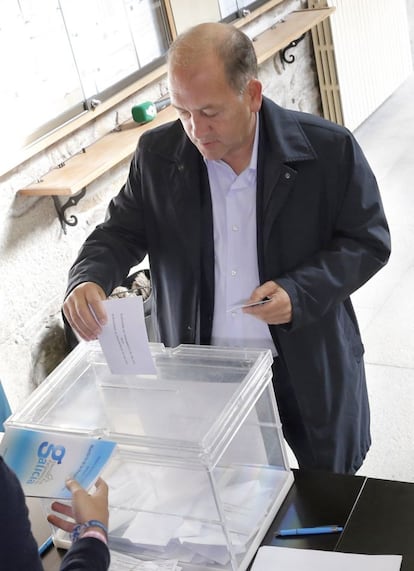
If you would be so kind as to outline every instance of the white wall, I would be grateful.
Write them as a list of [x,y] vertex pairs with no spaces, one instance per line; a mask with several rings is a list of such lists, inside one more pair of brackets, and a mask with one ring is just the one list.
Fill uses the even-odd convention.
[[413,66],[407,17],[406,0],[333,0],[328,0],[328,4],[336,8],[331,20],[331,26],[344,125],[353,131],[387,99],[412,74]]
[[409,26],[411,43],[411,48],[413,62],[414,60],[414,0],[406,0],[407,2],[407,9]]

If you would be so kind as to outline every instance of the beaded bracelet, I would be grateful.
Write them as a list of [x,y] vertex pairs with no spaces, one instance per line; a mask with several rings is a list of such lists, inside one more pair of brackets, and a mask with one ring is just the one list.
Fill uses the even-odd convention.
[[71,534],[71,538],[73,543],[77,541],[81,535],[83,531],[90,527],[98,527],[104,531],[106,538],[108,534],[108,531],[105,525],[101,522],[97,520],[90,520],[80,524],[75,525]]

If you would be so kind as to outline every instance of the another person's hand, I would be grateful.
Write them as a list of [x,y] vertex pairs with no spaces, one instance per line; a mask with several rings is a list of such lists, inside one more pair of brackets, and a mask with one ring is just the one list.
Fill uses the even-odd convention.
[[108,500],[108,486],[102,478],[97,479],[95,492],[91,495],[75,480],[71,479],[67,481],[66,485],[72,494],[72,505],[68,505],[58,501],[52,503],[51,508],[56,512],[71,518],[75,521],[68,520],[53,513],[49,514],[47,518],[51,524],[71,534],[76,524],[81,524],[91,520],[96,520],[100,522],[107,528],[109,519]]
[[250,298],[246,303],[251,303],[262,300],[266,298],[270,298],[269,302],[255,306],[244,308],[243,312],[251,315],[269,324],[276,325],[290,323],[292,319],[292,306],[290,298],[287,292],[274,281],[267,281],[253,291]]
[[102,326],[106,324],[107,320],[107,316],[102,301],[106,299],[105,293],[100,286],[92,282],[84,282],[73,289],[64,302],[63,307],[64,314],[69,324],[72,328],[80,337],[86,341],[95,340],[102,330]]

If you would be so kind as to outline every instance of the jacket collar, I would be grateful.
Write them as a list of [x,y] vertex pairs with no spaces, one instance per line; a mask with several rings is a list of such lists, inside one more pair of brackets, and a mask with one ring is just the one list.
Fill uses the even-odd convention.
[[316,159],[317,155],[296,117],[296,112],[282,108],[269,99],[264,96],[260,116],[261,123],[260,127],[261,139],[266,141],[266,152],[271,152],[281,163],[289,163]]
[[[284,109],[264,97],[260,117],[260,129],[257,188],[257,213],[258,235],[259,241],[266,246],[268,242],[272,225],[280,213],[293,187],[297,173],[295,167],[295,162],[315,160],[317,155],[305,134],[296,116],[296,112]],[[263,274],[263,260],[259,257],[259,273]]]

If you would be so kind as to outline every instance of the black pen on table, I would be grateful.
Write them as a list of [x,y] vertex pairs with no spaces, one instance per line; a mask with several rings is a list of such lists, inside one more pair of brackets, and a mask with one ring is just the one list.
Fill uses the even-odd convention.
[[42,556],[53,544],[53,537],[51,536],[49,536],[39,547],[38,551],[40,556]]
[[343,531],[343,527],[336,525],[324,525],[326,526],[309,527],[288,529],[284,529],[278,530],[275,534],[275,536],[282,537],[288,537],[308,535],[317,535],[334,533],[338,533]]

